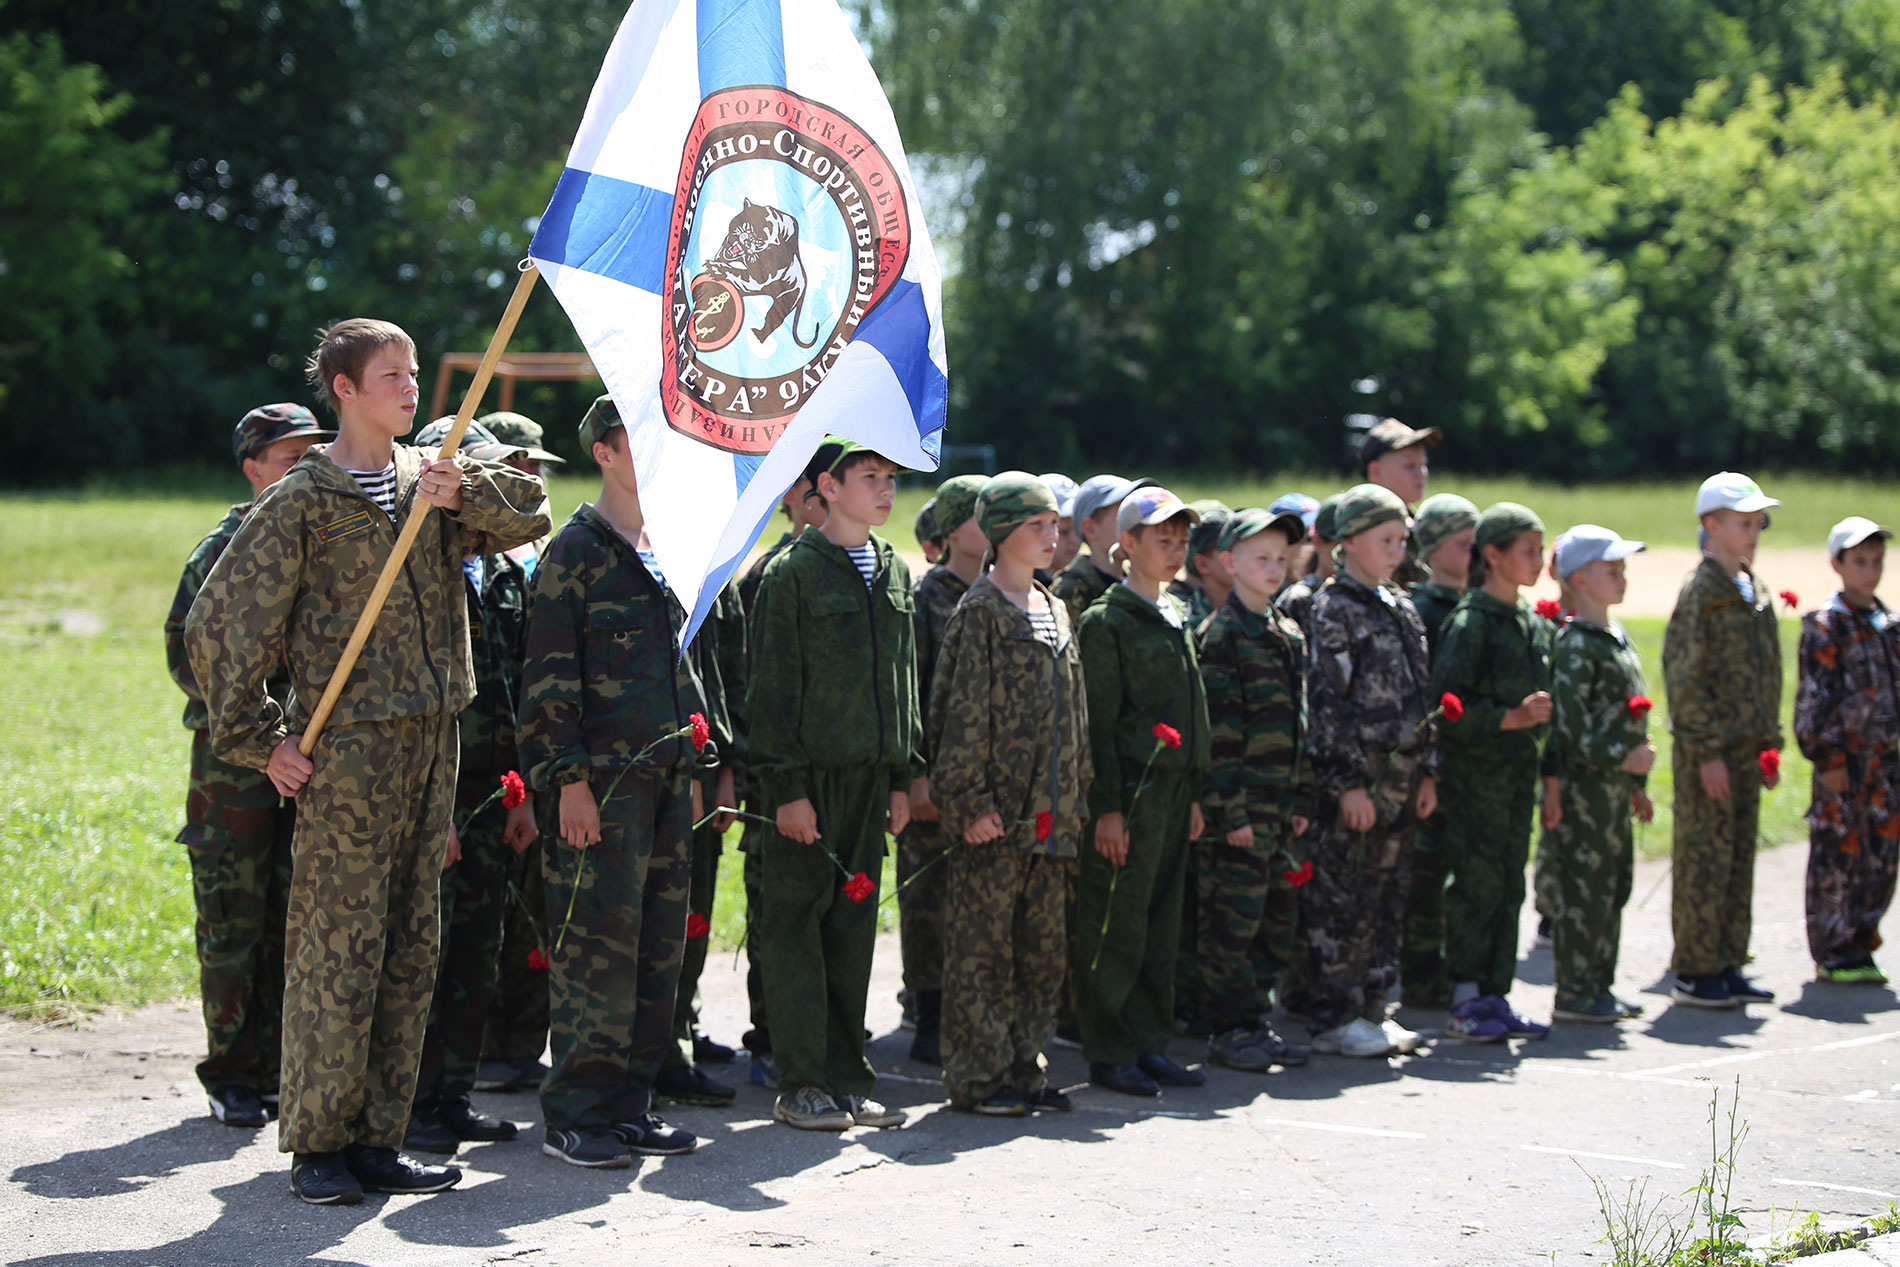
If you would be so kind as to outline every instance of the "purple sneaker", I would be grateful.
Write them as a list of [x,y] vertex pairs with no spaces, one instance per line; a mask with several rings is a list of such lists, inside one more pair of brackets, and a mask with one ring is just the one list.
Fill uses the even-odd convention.
[[1506,999],[1495,996],[1486,1001],[1491,1004],[1491,1015],[1504,1026],[1508,1036],[1532,1039],[1546,1039],[1550,1033],[1550,1027],[1531,1020],[1512,1008]]
[[1469,1042],[1497,1042],[1503,1040],[1509,1031],[1507,1024],[1493,1012],[1493,999],[1482,997],[1454,1006],[1446,1030],[1447,1036]]

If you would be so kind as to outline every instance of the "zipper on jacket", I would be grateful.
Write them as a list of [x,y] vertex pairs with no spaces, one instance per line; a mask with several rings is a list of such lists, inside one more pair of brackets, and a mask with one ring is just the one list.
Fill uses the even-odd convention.
[[[1008,635],[1009,640],[1027,642],[1051,653],[1054,705],[1052,713],[1050,778],[1051,815],[1052,821],[1059,808],[1061,743],[1062,689],[1062,650],[1068,642],[1057,648],[1051,648],[1032,632],[1027,638],[1020,633]],[[1055,851],[1053,827],[1049,842],[1040,842],[1043,846],[1041,852],[1053,855]]]
[[[413,552],[403,558],[403,570],[415,600],[418,626],[423,635],[420,650],[437,692],[439,709],[446,712],[446,689],[428,649],[427,613],[421,597],[420,590],[410,566]],[[383,514],[392,534],[391,548],[399,532],[396,519],[365,493],[352,474],[348,482],[353,486],[347,490],[332,488],[328,490],[364,501],[379,514]],[[408,489],[399,494],[394,508],[400,512],[413,501],[417,481],[412,481]]]
[[[869,622],[871,648],[873,655],[873,684],[874,702],[878,719],[878,740],[877,751],[880,756],[885,752],[883,746],[885,735],[885,712],[883,707],[882,686],[877,671],[881,659],[876,624],[875,594],[881,591],[888,565],[881,559],[874,573],[871,585],[867,589],[867,615]],[[851,567],[853,575],[859,575],[853,563]]]

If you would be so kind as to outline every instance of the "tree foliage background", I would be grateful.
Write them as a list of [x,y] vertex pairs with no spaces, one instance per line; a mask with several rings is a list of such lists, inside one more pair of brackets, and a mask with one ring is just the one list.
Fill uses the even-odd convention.
[[[1354,422],[1389,414],[1446,429],[1449,464],[1567,479],[1695,474],[1718,464],[1863,472],[1900,469],[1900,0],[847,0],[893,100],[948,269],[953,439],[1000,442],[1011,465],[1272,470],[1344,465]],[[624,6],[614,0],[5,0],[0,10],[0,438],[46,459],[8,466],[11,481],[224,459],[229,424],[262,400],[307,399],[299,368],[317,326],[357,312],[391,316],[417,336],[424,360],[485,344]],[[531,304],[517,349],[578,349],[557,305]],[[517,405],[564,423],[593,387],[525,390]]]

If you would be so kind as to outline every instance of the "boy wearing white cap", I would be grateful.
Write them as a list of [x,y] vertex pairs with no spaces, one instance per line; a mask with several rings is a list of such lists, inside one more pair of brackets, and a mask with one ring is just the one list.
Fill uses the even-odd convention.
[[1824,606],[1803,616],[1794,727],[1801,749],[1814,763],[1806,892],[1807,934],[1820,981],[1848,984],[1884,984],[1887,979],[1871,958],[1881,942],[1877,927],[1893,896],[1900,843],[1900,695],[1900,626],[1874,593],[1883,573],[1885,545],[1892,531],[1857,515],[1836,525],[1829,538],[1830,563],[1842,583]]
[[1555,1016],[1561,1020],[1609,1023],[1641,1013],[1613,995],[1622,910],[1630,896],[1633,862],[1632,815],[1648,822],[1654,813],[1643,783],[1657,756],[1645,724],[1649,707],[1640,656],[1608,609],[1624,600],[1627,587],[1624,559],[1647,548],[1596,524],[1576,525],[1560,537],[1553,565],[1571,597],[1572,617],[1557,629],[1552,652],[1553,739],[1564,755],[1559,822],[1545,828],[1539,848],[1540,880],[1548,879],[1556,989]]
[[1677,1003],[1718,1009],[1774,999],[1742,974],[1751,932],[1753,877],[1761,791],[1779,783],[1781,664],[1772,590],[1756,578],[1750,566],[1770,509],[1781,505],[1740,472],[1721,472],[1702,483],[1695,506],[1706,540],[1703,561],[1685,580],[1666,630],[1663,657],[1675,773],[1672,920],[1674,938],[1672,999]]

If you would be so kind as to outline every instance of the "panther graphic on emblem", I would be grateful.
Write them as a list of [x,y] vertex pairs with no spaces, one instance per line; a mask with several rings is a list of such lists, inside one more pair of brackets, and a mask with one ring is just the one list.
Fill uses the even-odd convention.
[[760,325],[751,331],[762,344],[790,317],[794,342],[803,349],[815,346],[819,332],[815,327],[811,340],[799,338],[798,323],[802,319],[807,279],[799,252],[798,222],[793,216],[778,209],[744,199],[742,210],[734,216],[716,257],[705,262],[709,274],[729,280],[743,296],[764,295],[772,299]]

